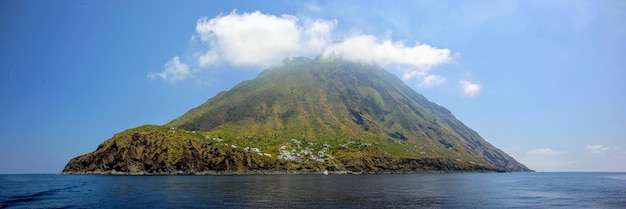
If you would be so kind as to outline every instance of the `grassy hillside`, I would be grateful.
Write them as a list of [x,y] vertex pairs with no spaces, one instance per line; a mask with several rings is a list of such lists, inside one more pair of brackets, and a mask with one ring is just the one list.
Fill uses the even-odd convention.
[[528,170],[526,167],[482,139],[479,135],[459,121],[445,108],[433,103],[414,91],[394,75],[376,66],[339,60],[296,58],[284,61],[281,65],[267,69],[254,80],[244,81],[230,90],[221,93],[164,126],[202,132],[209,138],[219,138],[225,143],[258,148],[274,155],[287,151],[280,149],[296,149],[295,154],[305,148],[298,148],[294,141],[313,145],[309,148],[318,152],[323,144],[330,145],[327,150],[333,154],[352,153],[357,156],[365,150],[373,149],[397,158],[421,159],[432,158],[449,160],[509,170]]

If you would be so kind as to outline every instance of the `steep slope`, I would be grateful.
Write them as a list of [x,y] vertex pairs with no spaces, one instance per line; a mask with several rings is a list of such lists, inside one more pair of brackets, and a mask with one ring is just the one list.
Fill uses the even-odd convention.
[[204,174],[227,173],[258,172],[274,171],[281,166],[276,160],[265,158],[256,154],[235,149],[227,146],[213,144],[202,140],[204,138],[201,134],[191,133],[187,131],[156,126],[146,125],[121,132],[99,145],[96,151],[71,159],[64,169],[62,173],[75,174],[131,174],[135,175],[150,174]]
[[[243,82],[228,91],[221,93],[165,125],[183,129],[206,132],[209,136],[227,139],[254,139],[256,144],[274,153],[282,152],[277,148],[293,139],[313,143],[322,143],[336,146],[332,151],[337,154],[349,152],[356,153],[383,153],[397,158],[410,159],[437,159],[443,162],[462,162],[495,170],[510,171],[529,171],[529,169],[484,140],[475,132],[456,119],[449,110],[430,101],[410,88],[394,75],[377,66],[350,62],[340,60],[293,58],[263,72],[256,79]],[[350,142],[369,147],[369,151],[359,150],[338,150],[337,145],[346,148]],[[345,155],[345,160],[354,155]]]

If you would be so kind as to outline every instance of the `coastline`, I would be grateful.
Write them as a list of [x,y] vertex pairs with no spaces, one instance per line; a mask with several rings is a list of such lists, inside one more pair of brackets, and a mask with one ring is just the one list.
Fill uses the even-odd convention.
[[220,171],[184,172],[186,171],[166,172],[151,173],[145,172],[131,172],[109,171],[95,171],[67,172],[65,171],[58,174],[63,175],[103,175],[126,176],[186,176],[184,175],[207,176],[248,175],[374,175],[397,174],[434,174],[457,173],[507,173],[534,172],[532,171],[506,172],[498,171],[438,171],[435,170],[431,171],[350,171],[346,170],[336,171],[329,171],[325,170],[321,171],[270,171],[255,170],[251,171],[242,172]]

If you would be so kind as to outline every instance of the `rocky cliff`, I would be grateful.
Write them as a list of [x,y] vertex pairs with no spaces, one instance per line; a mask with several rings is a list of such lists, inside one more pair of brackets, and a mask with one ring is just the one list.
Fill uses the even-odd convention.
[[126,175],[200,175],[223,174],[296,174],[319,173],[326,171],[333,173],[414,173],[449,172],[502,172],[506,170],[458,162],[453,160],[436,159],[432,158],[416,159],[396,158],[377,149],[372,148],[358,152],[337,152],[336,161],[322,163],[316,162],[295,161],[279,159],[252,151],[246,151],[244,147],[239,147],[211,142],[211,140],[203,140],[201,134],[193,133],[188,131],[157,126],[146,125],[119,133],[112,138],[102,143],[94,152],[83,155],[70,160],[63,170],[63,174],[103,174]]

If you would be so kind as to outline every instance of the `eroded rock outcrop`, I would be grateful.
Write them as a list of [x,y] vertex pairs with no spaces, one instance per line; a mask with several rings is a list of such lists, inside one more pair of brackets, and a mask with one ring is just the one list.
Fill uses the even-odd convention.
[[275,171],[279,165],[276,160],[259,155],[255,153],[238,150],[222,145],[217,145],[201,141],[188,134],[180,134],[164,131],[165,128],[156,126],[143,126],[138,128],[125,131],[104,142],[93,152],[71,159],[64,169],[62,173],[87,174],[168,174],[237,173]]

